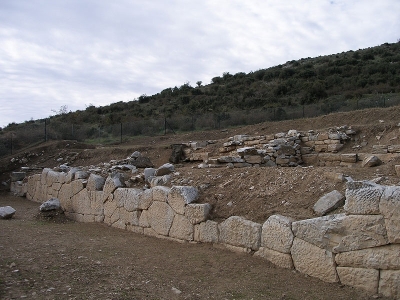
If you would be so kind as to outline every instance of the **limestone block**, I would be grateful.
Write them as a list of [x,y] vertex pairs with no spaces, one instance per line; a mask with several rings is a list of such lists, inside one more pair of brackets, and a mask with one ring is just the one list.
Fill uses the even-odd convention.
[[205,222],[203,222],[197,225],[195,225],[194,236],[194,240],[197,241],[205,243],[217,243],[219,239],[218,223],[214,221],[208,220]]
[[275,265],[281,268],[292,269],[294,268],[293,261],[291,255],[287,253],[283,253],[264,247],[260,247],[258,251],[254,253],[254,256],[263,258],[269,261]]
[[373,167],[378,166],[382,164],[382,161],[376,156],[367,156],[362,162],[362,167]]
[[256,223],[237,216],[232,216],[223,222],[219,224],[219,242],[235,246],[248,248],[253,250],[257,250],[260,246],[261,238],[261,224]]
[[389,145],[387,149],[389,153],[400,153],[400,145],[396,144],[398,145]]
[[247,141],[244,142],[244,145],[249,146],[254,146],[260,144],[260,140],[258,138],[257,140]]
[[245,155],[244,158],[245,162],[252,164],[260,164],[262,161],[262,157],[258,155]]
[[100,216],[104,215],[103,196],[103,191],[88,191],[88,196],[89,196],[92,213],[93,214],[96,216]]
[[295,236],[323,249],[336,253],[356,250],[384,245],[388,244],[388,240],[383,216],[379,215],[353,215],[337,214],[294,222],[292,224],[292,229]]
[[236,150],[238,154],[242,157],[244,157],[246,155],[257,155],[258,153],[256,148],[254,147],[242,147],[244,148],[239,148]]
[[284,156],[279,156],[275,159],[277,160],[275,161],[277,165],[285,165],[289,163],[290,161],[290,159],[288,157]]
[[334,181],[332,182],[340,183],[345,181],[345,175],[343,173],[331,172],[326,172],[324,173],[327,178],[328,179]]
[[306,155],[302,155],[302,159],[305,164],[310,165],[316,165],[318,163],[319,157],[317,154],[308,154]]
[[126,228],[126,230],[139,234],[144,234],[144,228],[139,226],[129,225],[127,225]]
[[329,135],[328,133],[328,138],[332,140],[339,140],[341,139],[341,135],[338,133],[330,133]]
[[156,169],[152,168],[145,168],[144,170],[145,182],[149,183],[150,179],[155,176]]
[[[199,196],[198,191],[195,187],[189,186],[173,186],[170,191],[168,195],[168,201],[169,205],[173,208],[176,213],[181,214],[183,215],[185,211],[184,210],[186,205],[195,202],[198,198]],[[154,198],[154,193],[153,196]]]
[[75,180],[78,179],[88,179],[88,178],[90,174],[88,172],[81,170],[80,170],[76,172],[75,175]]
[[183,240],[191,241],[193,240],[194,226],[189,220],[186,216],[180,215],[175,215],[174,219],[169,232],[169,236],[175,238]]
[[105,178],[102,177],[102,176],[94,174],[90,174],[86,187],[89,191],[102,191],[105,183]]
[[47,211],[56,210],[60,209],[61,207],[59,199],[55,198],[52,198],[48,200],[40,205],[39,210],[43,212]]
[[119,207],[124,207],[127,211],[131,211],[138,210],[139,202],[139,196],[142,192],[142,190],[141,189],[131,188],[119,188],[114,191],[114,198],[117,203],[118,208]]
[[72,204],[72,212],[78,213],[81,214],[92,214],[91,203],[88,192],[85,188],[71,198]]
[[11,219],[14,215],[16,211],[13,207],[9,206],[3,206],[5,207],[0,207],[0,219]]
[[399,175],[400,177],[400,165],[395,165],[394,168],[395,166],[395,171],[398,177]]
[[[117,209],[117,207],[116,202],[112,199],[108,199],[104,204],[104,215],[107,220],[108,217],[108,221]],[[109,222],[106,222],[106,219],[105,222],[105,223],[109,224]]]
[[387,186],[384,191],[379,204],[379,209],[382,215],[384,216],[385,220],[388,237],[390,243],[400,243],[400,187],[396,186]]
[[328,148],[329,147],[325,144],[321,145],[317,145],[316,143],[314,150],[317,152],[327,152]]
[[189,220],[192,224],[197,224],[202,222],[208,219],[209,214],[211,210],[211,205],[207,203],[203,204],[188,204],[185,208],[185,212],[184,214]]
[[383,269],[400,270],[400,244],[392,244],[389,245],[378,247],[359,250],[347,252],[340,253],[336,255],[336,262],[338,266],[342,266],[358,268],[379,269]]
[[80,168],[74,167],[70,169],[66,175],[65,179],[65,183],[71,183],[75,178],[75,174],[76,172],[81,170]]
[[153,201],[168,202],[168,196],[171,190],[169,187],[163,186],[155,186],[151,188],[152,192],[152,197]]
[[120,220],[124,222],[126,226],[130,225],[139,226],[140,211],[129,211],[124,208],[119,208],[120,216]]
[[171,181],[171,175],[165,175],[161,176],[158,176],[152,177],[149,181],[151,187],[159,186],[163,186],[168,185]]
[[139,197],[138,209],[143,210],[147,210],[150,206],[153,201],[153,190],[151,189],[147,189],[137,196]]
[[344,144],[329,144],[327,147],[327,151],[330,152],[337,152],[343,148],[344,146]]
[[118,219],[116,220],[111,222],[110,226],[116,228],[124,230],[126,230],[127,225],[126,224],[122,219]]
[[278,215],[271,215],[267,220],[262,227],[261,242],[261,246],[283,253],[290,253],[290,249],[292,245],[294,237],[293,233],[291,229],[292,219],[284,216]]
[[175,215],[174,211],[168,204],[164,202],[154,201],[151,205],[148,210],[148,216],[147,214],[148,221],[152,229],[158,234],[162,235],[167,236],[170,230]]
[[324,143],[325,144],[329,144],[327,145],[332,144],[341,144],[340,140],[334,140],[328,139],[323,141]]
[[48,186],[50,186],[54,183],[64,183],[65,181],[66,176],[65,173],[56,172],[56,171],[50,169],[50,170],[47,171],[46,180],[47,187]]
[[337,272],[341,283],[345,285],[363,289],[367,291],[372,294],[377,294],[378,290],[379,278],[379,270],[373,269],[356,268],[346,267],[337,267]]
[[139,218],[139,226],[146,228],[149,228],[150,226],[150,225],[148,221],[148,210],[143,210]]
[[341,154],[340,156],[341,162],[354,163],[358,162],[357,161],[357,154],[355,153],[353,154]]
[[22,182],[23,181],[16,181],[10,183],[10,191],[14,196],[23,197],[26,195],[27,189],[27,184]]
[[316,214],[321,216],[335,209],[344,204],[345,196],[336,190],[333,191],[323,196],[317,201],[313,207],[313,209]]
[[217,157],[217,161],[220,163],[240,163],[244,162],[244,159],[240,157],[228,156],[222,156],[218,158]]
[[319,159],[322,161],[327,161],[332,162],[337,161],[335,162],[340,162],[341,158],[341,156],[337,154],[328,153],[324,153],[319,155]]
[[306,274],[310,276],[318,278],[326,282],[338,282],[338,277],[336,271],[334,258],[334,254],[332,252],[324,250],[301,239],[295,238],[291,249],[291,253],[295,269],[302,273]]
[[384,154],[388,153],[388,146],[386,145],[373,145],[372,148],[372,153],[375,154]]
[[66,183],[64,184],[63,184],[59,192],[58,198],[60,201],[61,207],[64,209],[62,210],[70,211],[72,210],[72,206],[71,199],[73,195],[72,187],[71,183]]
[[394,298],[395,299],[400,299],[400,271],[396,270],[397,271],[391,270],[381,270],[379,285],[379,293],[380,293],[385,296]]
[[317,140],[319,141],[323,141],[329,139],[328,133],[319,133],[317,136]]
[[103,188],[104,196],[107,197],[108,197],[109,194],[113,193],[116,189],[121,187],[125,187],[124,179],[122,174],[120,173],[113,173],[115,174],[111,174],[106,180]]
[[70,185],[71,187],[71,191],[72,193],[71,197],[77,194],[85,188],[85,180],[81,180],[76,180],[72,181]]
[[40,183],[41,176],[40,174],[36,174],[28,177],[27,188],[27,192],[26,197],[28,200],[35,201],[33,198],[34,198],[36,186],[38,182]]
[[346,184],[347,188],[346,189],[345,196],[346,198],[344,208],[347,213],[354,214],[380,214],[379,205],[380,199],[384,191],[384,187],[369,181],[353,181]]
[[173,164],[169,163],[165,163],[167,164],[164,164],[157,169],[154,175],[157,176],[161,176],[173,173],[175,169]]
[[233,151],[236,149],[236,145],[232,145],[228,146],[221,147],[217,150],[221,153],[225,153]]

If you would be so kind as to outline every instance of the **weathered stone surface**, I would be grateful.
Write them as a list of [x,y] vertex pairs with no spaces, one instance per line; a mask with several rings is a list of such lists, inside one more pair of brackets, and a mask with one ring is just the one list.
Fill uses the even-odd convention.
[[345,203],[344,208],[347,213],[354,214],[380,214],[379,205],[380,199],[384,191],[384,187],[369,181],[353,181],[351,182],[347,182],[347,188],[345,194],[346,199]]
[[168,200],[168,196],[170,192],[171,189],[169,187],[161,186],[156,186],[151,188],[152,192],[152,197],[153,201],[167,202]]
[[159,186],[163,186],[168,185],[171,181],[171,175],[165,175],[161,176],[157,176],[150,178],[149,182],[151,187]]
[[378,292],[379,276],[379,270],[373,269],[356,268],[346,267],[337,267],[337,272],[341,283],[345,285],[363,289],[367,291],[372,294],[376,294]]
[[173,164],[169,163],[167,163],[161,166],[156,170],[154,175],[157,176],[161,176],[173,173],[175,169]]
[[13,207],[9,206],[4,206],[6,207],[0,207],[0,219],[10,219],[12,218],[16,211]]
[[192,224],[197,224],[207,220],[208,217],[211,210],[211,205],[207,203],[203,204],[188,204],[185,208],[185,215],[189,220]]
[[106,196],[107,198],[109,194],[113,193],[116,189],[121,187],[125,187],[124,179],[123,174],[119,173],[113,173],[115,174],[111,174],[106,180],[103,189],[105,198]]
[[388,240],[385,226],[383,216],[379,215],[373,215],[369,216],[361,215],[352,215],[348,216],[344,214],[337,214],[317,218],[304,220],[292,223],[292,229],[296,237],[304,240],[323,249],[336,253],[386,245]]
[[228,156],[220,156],[222,157],[218,157],[217,160],[220,163],[240,163],[244,162],[244,159],[240,157]]
[[120,215],[120,219],[125,225],[126,226],[132,225],[134,226],[138,226],[139,224],[139,220],[141,213],[138,211],[129,211],[123,208],[121,208],[119,209]]
[[78,170],[75,174],[75,179],[86,179],[88,178],[90,174],[88,172],[81,170],[79,172]]
[[260,257],[265,259],[269,261],[277,266],[281,268],[292,269],[294,268],[293,261],[291,255],[286,253],[282,253],[265,247],[260,247],[258,251],[254,253],[254,256]]
[[258,164],[262,163],[262,159],[263,160],[261,156],[257,155],[245,155],[244,158],[245,162],[252,164]]
[[373,167],[378,166],[383,163],[382,162],[378,157],[374,156],[367,156],[362,162],[362,167]]
[[379,293],[380,293],[385,296],[394,298],[395,299],[400,299],[400,271],[396,270],[397,271],[391,270],[381,270],[380,276],[379,287]]
[[139,226],[146,228],[150,227],[150,225],[148,221],[148,210],[143,210],[139,218]]
[[294,237],[293,233],[291,229],[292,219],[284,216],[278,215],[271,215],[267,220],[262,227],[261,242],[261,246],[283,253],[290,253],[290,249],[292,245]]
[[385,220],[388,237],[390,243],[400,243],[400,187],[396,186],[386,186],[383,194],[380,201],[379,205],[379,209],[382,215],[384,216]]
[[138,209],[143,210],[147,210],[150,206],[153,201],[153,190],[151,189],[145,189],[139,196],[139,198]]
[[238,154],[242,157],[244,157],[246,155],[257,155],[258,153],[256,148],[254,147],[242,147],[244,148],[239,148],[236,150]]
[[372,148],[372,153],[375,154],[383,154],[388,153],[388,146],[386,145],[373,145]]
[[126,210],[131,212],[139,209],[139,196],[142,192],[142,190],[134,188],[119,188],[114,191],[114,199],[117,203],[117,207],[124,207]]
[[43,212],[45,211],[56,210],[60,209],[61,207],[59,199],[55,198],[52,198],[48,200],[40,205],[39,210]]
[[169,236],[175,238],[183,240],[192,241],[193,239],[194,228],[193,224],[189,221],[187,217],[182,215],[175,215],[174,219],[169,232]]
[[[65,179],[65,183],[71,183],[75,178],[75,174],[76,172],[81,170],[80,168],[74,167],[70,169],[66,175]],[[43,173],[42,174],[43,176]]]
[[379,269],[385,269],[400,270],[400,244],[392,244],[390,245],[366,249],[341,253],[337,254],[335,259],[338,266],[342,266],[358,268]]
[[344,147],[344,144],[334,144],[330,143],[332,144],[328,144],[327,149],[328,152],[337,152]]
[[319,215],[321,216],[335,209],[344,204],[345,196],[336,190],[333,191],[323,196],[317,201],[313,207],[314,212]]
[[145,168],[144,171],[145,181],[146,183],[150,183],[151,177],[152,179],[155,175],[156,169],[152,168]]
[[395,165],[394,168],[395,166],[395,171],[398,177],[399,175],[400,177],[400,165]]
[[342,162],[355,163],[357,162],[357,154],[355,153],[351,154],[342,154],[341,153],[340,158]]
[[[168,197],[168,201],[169,205],[173,208],[176,213],[180,214],[184,214],[185,205],[195,202],[198,198],[199,196],[198,191],[195,187],[189,186],[173,186],[170,191]],[[154,198],[154,193],[153,196]]]
[[148,214],[147,216],[149,224],[154,231],[161,235],[168,236],[175,215],[174,211],[168,204],[164,202],[154,201],[151,205],[148,210]]
[[310,276],[318,278],[326,282],[338,282],[338,277],[336,271],[334,258],[334,254],[330,252],[313,245],[299,238],[295,238],[291,249],[291,253],[295,269],[301,272]]
[[150,168],[154,166],[150,159],[148,157],[140,156],[133,160],[130,160],[131,164],[138,168]]
[[94,174],[90,174],[86,187],[89,191],[99,191],[103,190],[104,185],[106,180],[105,178],[99,175]]
[[10,187],[10,192],[15,196],[22,197],[26,196],[27,192],[27,183],[25,183],[22,181],[14,181],[16,182],[11,182]]
[[235,246],[249,248],[253,250],[257,250],[260,246],[261,236],[261,224],[256,223],[237,216],[232,216],[223,222],[218,226],[220,234],[219,235],[219,242]]
[[93,214],[92,210],[88,191],[85,188],[71,198],[72,208],[69,212],[73,212],[86,215],[87,214]]
[[194,240],[197,241],[205,243],[217,243],[219,239],[218,223],[214,221],[208,220],[205,222],[203,222],[197,225],[195,225],[194,236]]

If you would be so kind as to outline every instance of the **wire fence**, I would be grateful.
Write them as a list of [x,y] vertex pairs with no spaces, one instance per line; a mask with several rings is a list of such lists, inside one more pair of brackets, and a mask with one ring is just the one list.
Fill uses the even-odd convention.
[[153,136],[200,130],[221,129],[236,126],[256,124],[266,121],[275,121],[314,117],[335,112],[340,112],[377,107],[386,107],[400,105],[400,95],[392,96],[377,96],[366,99],[355,99],[298,106],[275,107],[244,110],[236,110],[225,112],[213,112],[198,114],[194,114],[190,116],[174,115],[164,118],[141,119],[137,121],[121,123],[111,125],[91,124],[76,124],[61,122],[56,118],[27,122],[19,129],[6,130],[0,131],[0,157],[14,154],[18,151],[22,151],[28,147],[50,140],[72,140],[92,144],[115,144],[127,142],[138,136]]

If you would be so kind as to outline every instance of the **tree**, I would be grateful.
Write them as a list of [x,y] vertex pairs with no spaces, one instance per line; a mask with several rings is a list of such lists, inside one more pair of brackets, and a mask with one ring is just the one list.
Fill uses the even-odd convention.
[[196,82],[197,86],[197,87],[201,87],[202,83],[202,81],[198,81]]
[[54,109],[50,110],[57,115],[64,115],[68,113],[68,106],[66,105],[62,105],[58,111]]

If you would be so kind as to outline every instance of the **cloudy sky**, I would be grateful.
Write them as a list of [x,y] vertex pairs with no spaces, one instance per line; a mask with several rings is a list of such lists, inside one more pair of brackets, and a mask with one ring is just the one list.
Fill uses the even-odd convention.
[[208,85],[212,78],[223,73],[250,72],[306,57],[311,57],[376,46],[386,42],[395,43],[400,37],[400,0],[394,0],[284,0],[111,0],[0,0],[0,126],[5,126],[9,123],[48,117],[65,105],[72,111],[85,109],[89,105],[101,106],[120,101],[130,101],[144,94],[151,95],[169,87],[180,86],[188,81],[194,87],[199,80]]

